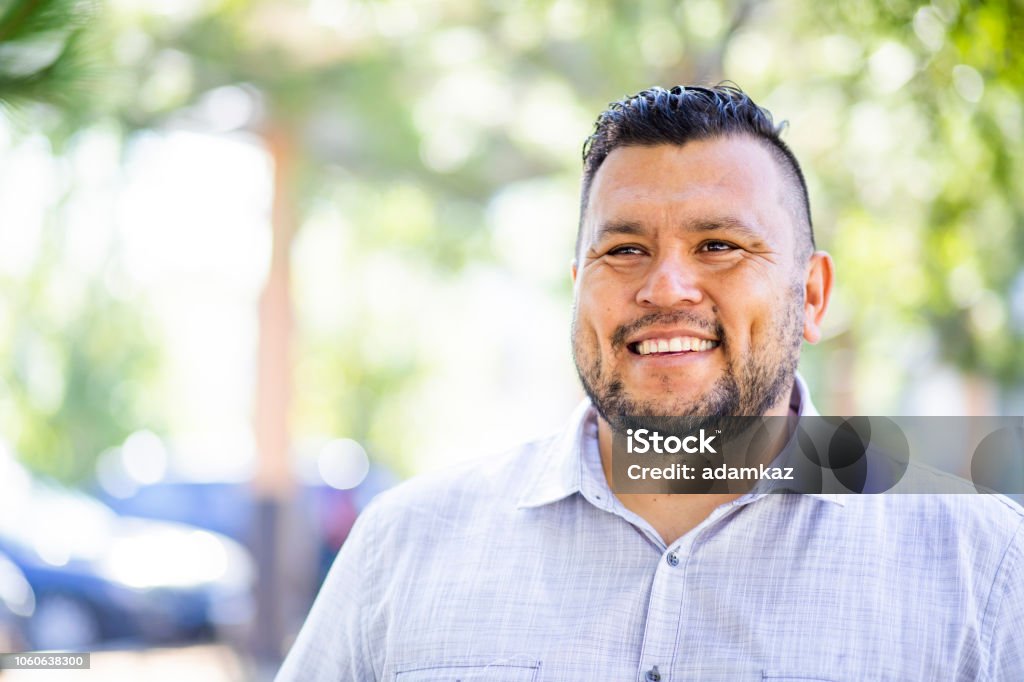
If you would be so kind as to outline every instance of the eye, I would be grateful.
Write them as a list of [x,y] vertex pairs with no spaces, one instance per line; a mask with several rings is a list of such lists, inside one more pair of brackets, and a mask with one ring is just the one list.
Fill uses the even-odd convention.
[[610,249],[607,253],[612,256],[626,256],[643,255],[644,251],[640,247],[629,245],[622,245]]
[[701,245],[701,250],[707,252],[722,253],[731,251],[739,248],[732,244],[727,242],[716,240],[712,240],[706,242]]

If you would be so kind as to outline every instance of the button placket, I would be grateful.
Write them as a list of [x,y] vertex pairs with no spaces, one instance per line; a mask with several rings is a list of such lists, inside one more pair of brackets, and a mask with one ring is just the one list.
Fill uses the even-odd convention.
[[682,573],[685,566],[685,554],[692,549],[692,538],[682,538],[662,554],[663,562],[659,560],[655,573],[648,605],[648,613],[640,666],[637,677],[640,682],[666,682],[667,676],[660,671],[670,665],[676,648],[676,636],[679,628],[680,606],[685,584]]
[[670,546],[663,554],[664,564],[659,561],[656,568],[648,605],[648,612],[638,677],[641,682],[668,682],[668,675],[660,672],[659,667],[669,669],[677,654],[681,624],[681,612],[685,599],[686,586],[685,573],[688,563],[687,559],[703,541],[708,529],[716,525],[736,510],[736,506],[728,505],[715,509],[705,521]]

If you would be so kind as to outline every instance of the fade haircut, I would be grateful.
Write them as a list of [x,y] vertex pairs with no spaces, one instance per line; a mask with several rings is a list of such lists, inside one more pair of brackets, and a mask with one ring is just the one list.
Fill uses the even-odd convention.
[[681,146],[688,142],[732,136],[749,136],[764,144],[779,165],[792,189],[787,195],[785,202],[794,218],[798,258],[805,259],[813,252],[815,245],[807,187],[799,163],[790,149],[780,138],[786,122],[776,125],[770,112],[754,103],[747,94],[735,86],[720,84],[714,87],[676,86],[669,90],[659,87],[653,87],[611,104],[596,120],[594,132],[583,145],[583,173],[580,214],[575,252],[578,256],[593,177],[609,154],[618,147],[670,144]]

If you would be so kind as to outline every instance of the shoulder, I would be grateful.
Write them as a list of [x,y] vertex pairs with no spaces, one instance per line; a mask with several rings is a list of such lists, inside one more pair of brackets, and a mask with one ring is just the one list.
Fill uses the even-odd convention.
[[1006,496],[979,487],[967,480],[927,465],[912,463],[900,483],[887,496],[891,508],[898,511],[900,506],[911,506],[921,518],[935,526],[956,528],[963,534],[981,533],[980,538],[1012,537],[1024,523],[1024,508]]
[[[966,535],[985,530],[978,539],[1012,536],[1024,522],[1024,508],[1012,500],[1000,494],[979,492],[968,482],[939,472],[934,474],[926,474],[940,478],[939,492],[888,493],[846,496],[847,507],[867,513],[880,513],[890,527],[903,527],[918,529],[940,529]],[[962,480],[960,485],[954,480]],[[923,490],[915,486],[914,490]]]
[[858,531],[875,540],[878,545],[906,557],[917,555],[935,569],[943,565],[961,575],[971,575],[982,581],[991,580],[1004,565],[1007,556],[1024,547],[1024,508],[1004,496],[996,494],[983,494],[965,490],[960,493],[896,493],[846,496],[846,505],[841,513]]
[[399,533],[434,531],[453,525],[463,527],[514,512],[519,496],[534,479],[550,446],[557,437],[552,436],[519,445],[502,453],[474,459],[415,476],[380,494],[367,506],[362,515],[382,532]]
[[991,539],[995,536],[1006,537],[1013,534],[1024,520],[1024,509],[1012,499],[977,485],[966,479],[920,462],[902,463],[902,471],[884,456],[874,458],[869,466],[869,478],[872,466],[881,481],[892,481],[877,487],[879,492],[860,494],[844,494],[840,497],[846,503],[847,515],[858,514],[871,521],[875,516],[889,529],[903,528],[928,533],[936,532],[968,535],[987,528],[977,539]]

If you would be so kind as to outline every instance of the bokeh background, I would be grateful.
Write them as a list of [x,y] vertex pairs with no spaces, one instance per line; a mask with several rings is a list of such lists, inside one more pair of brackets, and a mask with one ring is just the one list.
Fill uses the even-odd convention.
[[580,398],[569,351],[570,279],[582,142],[606,103],[654,84],[735,82],[790,125],[784,137],[805,166],[819,246],[833,253],[839,277],[822,344],[806,348],[801,367],[823,412],[838,414],[1024,414],[1024,7],[1020,0],[822,2],[541,0],[0,0],[0,651],[64,647],[95,652],[92,673],[70,672],[67,679],[267,679],[274,670],[355,516],[373,495],[408,475],[491,453],[556,428]]

